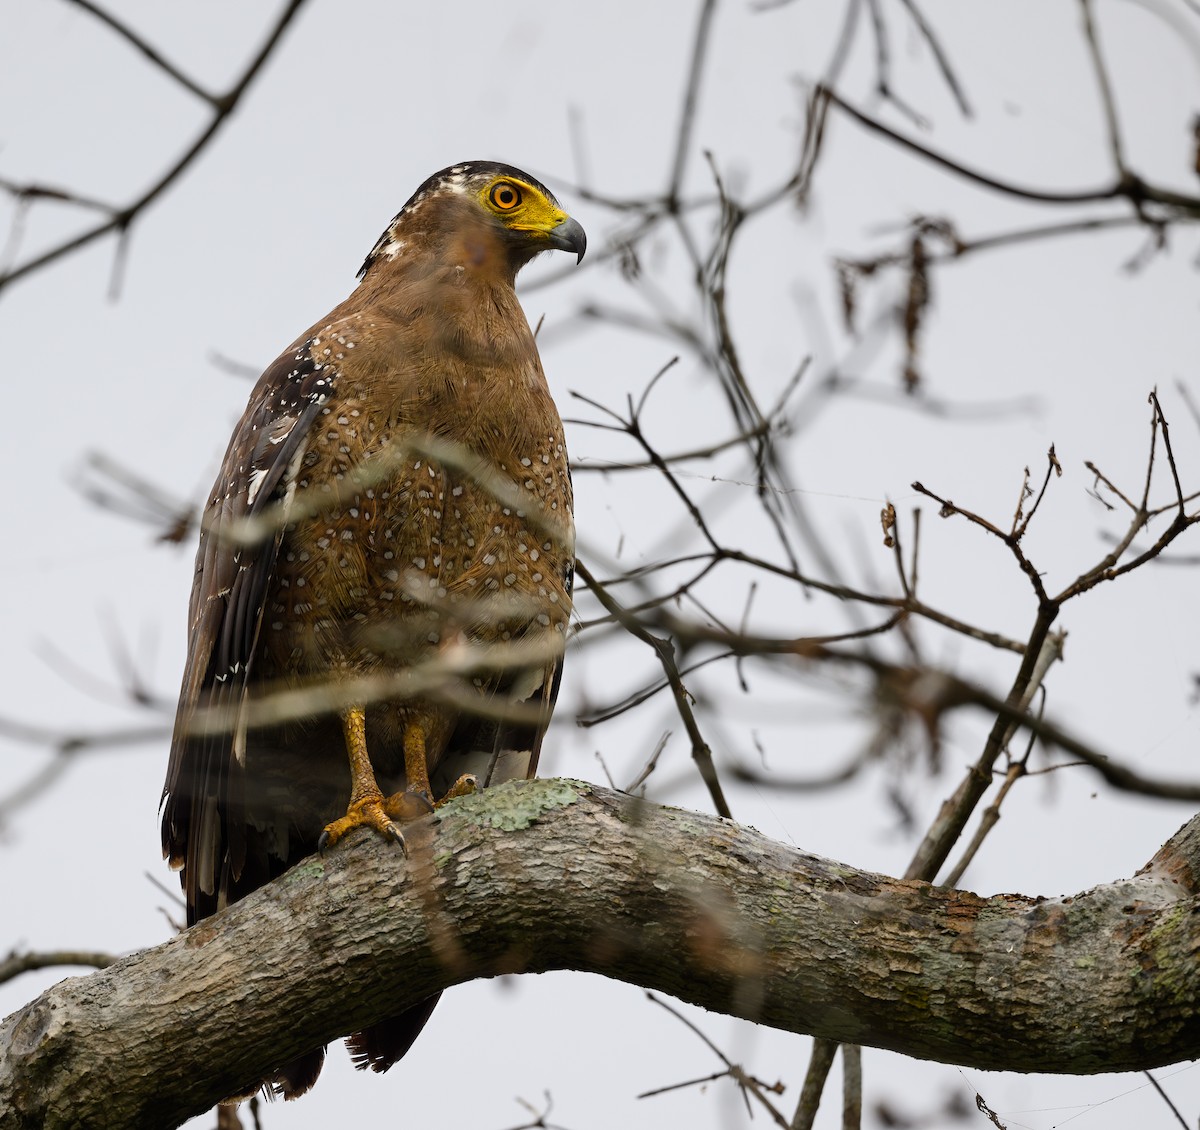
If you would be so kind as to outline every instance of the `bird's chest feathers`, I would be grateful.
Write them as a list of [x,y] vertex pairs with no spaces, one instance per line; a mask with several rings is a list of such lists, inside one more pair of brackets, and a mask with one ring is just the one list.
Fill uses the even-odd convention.
[[428,354],[438,365],[454,369],[462,367],[465,375],[475,376],[481,388],[494,384],[497,375],[528,376],[538,366],[536,346],[523,310],[510,285],[497,282],[485,268],[474,267],[469,263],[453,265],[441,272],[435,285],[430,288],[435,297],[424,309],[420,318],[423,341],[430,343]]
[[[385,621],[421,622],[420,639],[439,635],[446,608],[470,603],[475,591],[494,582],[483,570],[499,572],[496,584],[520,588],[527,575],[534,593],[562,572],[557,559],[570,557],[570,481],[560,421],[533,353],[524,366],[501,365],[473,368],[452,362],[403,374],[382,373],[369,386],[339,387],[310,432],[298,467],[292,506],[296,517],[286,530],[270,597],[269,622],[288,635],[289,616],[300,619],[302,630],[273,649],[282,665],[302,667],[357,623],[356,636]],[[545,521],[564,530],[563,537],[547,537]]]

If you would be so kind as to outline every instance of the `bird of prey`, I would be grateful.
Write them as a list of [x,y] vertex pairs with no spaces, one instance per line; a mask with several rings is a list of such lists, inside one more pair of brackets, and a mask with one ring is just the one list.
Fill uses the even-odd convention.
[[[189,645],[161,808],[163,853],[180,872],[190,926],[263,885],[318,848],[329,849],[355,828],[368,827],[403,844],[403,824],[450,797],[496,781],[533,775],[558,686],[570,607],[573,558],[572,491],[561,420],[552,400],[532,333],[513,290],[517,272],[542,250],[585,251],[585,233],[537,179],[506,164],[470,161],[444,169],[423,183],[375,243],[348,298],[295,340],[261,376],[233,433],[203,518],[190,603]],[[348,1039],[357,1066],[384,1070],[409,1049],[437,997]],[[325,1055],[322,1047],[278,1069],[266,1083],[287,1098],[301,1094],[314,1083]]]

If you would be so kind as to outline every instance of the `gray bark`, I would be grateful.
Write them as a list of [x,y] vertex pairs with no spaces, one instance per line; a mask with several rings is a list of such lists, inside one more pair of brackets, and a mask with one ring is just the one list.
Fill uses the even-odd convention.
[[412,1005],[440,988],[494,974],[567,969],[593,971],[769,1026],[971,1067],[1028,1072],[1087,1073],[1150,1068],[1200,1055],[1200,817],[1188,824],[1134,877],[1062,899],[980,896],[872,874],[794,850],[729,821],[649,804],[581,782],[545,780],[511,783],[453,803],[407,828],[410,856],[366,833],[301,864],[273,884],[174,939],[89,976],[65,980],[0,1024],[0,1110],[4,1127],[164,1127],[194,1116],[296,1054]]

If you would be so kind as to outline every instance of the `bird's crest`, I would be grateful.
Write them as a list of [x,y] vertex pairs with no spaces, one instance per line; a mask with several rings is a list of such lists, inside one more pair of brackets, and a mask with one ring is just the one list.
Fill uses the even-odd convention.
[[[357,277],[361,279],[372,265],[381,259],[391,261],[401,254],[406,244],[400,229],[417,215],[425,202],[432,197],[445,194],[475,195],[486,210],[505,219],[507,225],[518,231],[549,232],[566,218],[554,195],[539,180],[511,165],[487,161],[471,161],[456,164],[440,170],[421,184],[384,230],[359,269]],[[528,215],[518,217],[519,210]]]

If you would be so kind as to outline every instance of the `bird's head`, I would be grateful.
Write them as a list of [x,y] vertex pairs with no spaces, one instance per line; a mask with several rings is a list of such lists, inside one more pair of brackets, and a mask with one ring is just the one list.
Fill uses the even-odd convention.
[[358,274],[362,277],[377,263],[398,263],[432,254],[444,263],[514,278],[518,270],[541,251],[556,250],[574,252],[581,261],[586,248],[586,236],[580,224],[564,212],[550,191],[539,180],[509,165],[492,162],[464,162],[439,171],[421,185],[377,241]]

